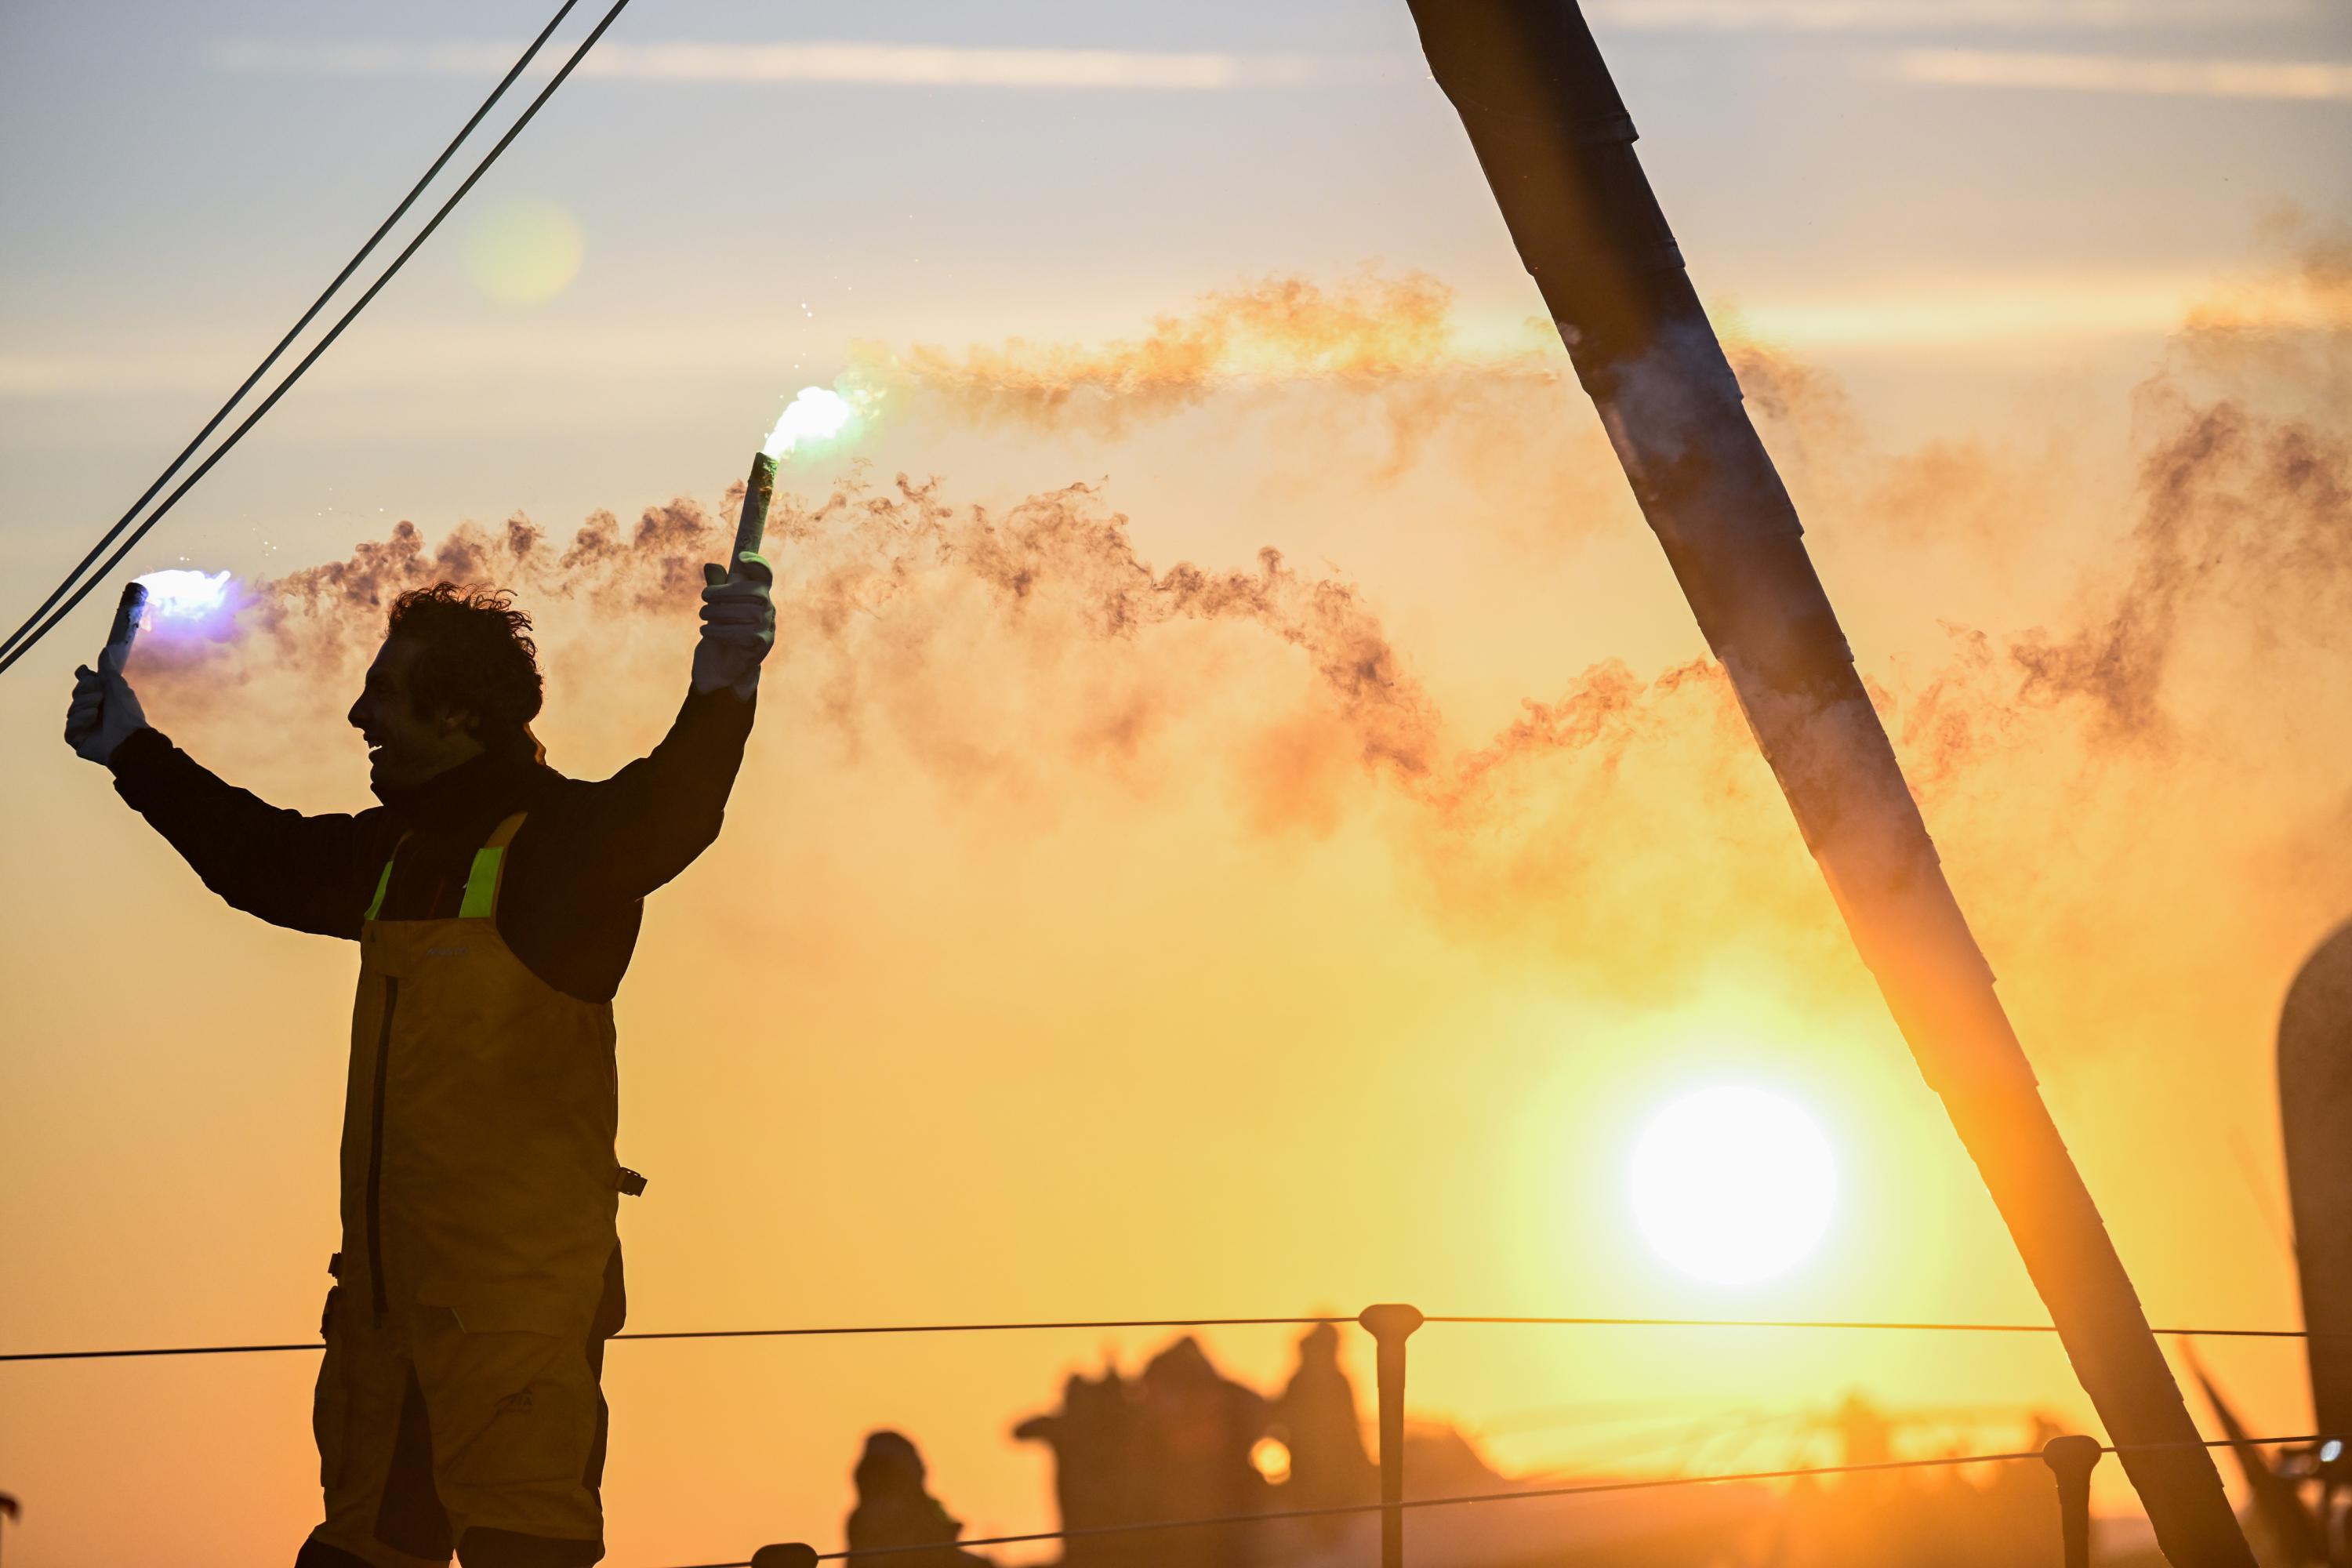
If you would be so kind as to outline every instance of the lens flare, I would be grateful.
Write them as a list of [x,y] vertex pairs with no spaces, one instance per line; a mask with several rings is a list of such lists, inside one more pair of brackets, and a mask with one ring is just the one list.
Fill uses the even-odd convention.
[[1752,1087],[1722,1086],[1693,1093],[1667,1107],[1644,1131],[1634,1152],[1632,1172],[1632,1203],[1639,1227],[1656,1251],[1678,1269],[1713,1284],[1749,1284],[1783,1272],[1809,1253],[1826,1233],[1834,1205],[1837,1179],[1830,1145],[1815,1121],[1795,1103]]
[[802,445],[827,443],[854,431],[871,397],[861,394],[845,396],[833,389],[812,385],[802,388],[784,410],[762,444],[761,450],[768,456],[781,459],[790,456]]
[[511,200],[480,213],[467,235],[461,253],[467,274],[484,296],[500,304],[529,307],[549,302],[565,291],[579,274],[584,256],[584,237],[576,217],[560,204],[542,200]]

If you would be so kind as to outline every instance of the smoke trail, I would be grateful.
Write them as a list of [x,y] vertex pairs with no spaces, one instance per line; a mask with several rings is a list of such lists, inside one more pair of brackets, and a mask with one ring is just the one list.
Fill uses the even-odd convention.
[[[891,747],[979,810],[973,785],[1040,794],[1222,769],[1254,828],[1320,834],[1350,818],[1382,822],[1422,890],[1452,928],[1585,974],[1610,989],[1647,994],[1737,952],[1802,987],[1847,965],[1830,911],[1717,668],[1702,660],[1645,674],[1603,660],[1481,734],[1447,713],[1360,588],[1338,574],[1301,572],[1271,545],[1243,564],[1153,563],[1099,486],[1072,485],[1000,509],[952,504],[940,483],[854,474],[824,497],[779,496],[770,532],[780,572],[780,645],[768,696],[826,722],[855,761]],[[2139,472],[2122,489],[2081,473],[2067,451],[1949,442],[1896,453],[1871,447],[1833,380],[1764,349],[1739,351],[1738,372],[1827,562],[1892,550],[1907,623],[1922,551],[1990,563],[2128,517],[2116,560],[2081,570],[2068,613],[2027,628],[1951,625],[1934,657],[1864,658],[1867,678],[1947,854],[1997,949],[2064,954],[2095,950],[2098,910],[2126,887],[2153,903],[2193,883],[2245,888],[2293,864],[2242,940],[2325,919],[2347,864],[2339,742],[2273,762],[2307,726],[2315,677],[2347,648],[2347,428],[2327,394],[2352,358],[2343,328],[2285,328],[2273,300],[2191,327],[2140,395]],[[1507,530],[1516,511],[1492,499],[1549,487],[1555,464],[1607,472],[1605,453],[1557,438],[1563,395],[1551,363],[1520,357],[1483,370],[1454,354],[1444,291],[1424,279],[1325,291],[1289,282],[1234,292],[1110,349],[909,357],[933,395],[981,424],[1040,422],[1114,433],[1134,419],[1255,396],[1248,377],[1287,366],[1334,418],[1443,385],[1477,388],[1421,425],[1417,484],[1448,472],[1466,523]],[[679,680],[701,563],[723,551],[725,513],[681,499],[626,523],[600,512],[563,542],[523,518],[431,541],[409,523],[349,556],[259,586],[247,645],[201,650],[184,700],[273,670],[351,668],[373,644],[391,595],[440,578],[515,586],[549,625],[593,629],[553,641],[556,698],[668,658]],[[2147,864],[2147,837],[2177,832],[2192,798],[2264,803],[2229,837],[2175,864]],[[2280,287],[2336,288],[2324,248]],[[1538,426],[1550,431],[1533,468],[1500,455]]]
[[[833,658],[839,686],[829,713],[848,730],[860,721],[856,702],[840,695],[906,649],[929,647],[976,595],[996,624],[1049,644],[1138,644],[1176,623],[1235,626],[1292,650],[1354,762],[1422,805],[1448,813],[1479,810],[1510,769],[1534,755],[1590,749],[1605,760],[1630,746],[1660,706],[1702,688],[1709,703],[1727,703],[1728,692],[1711,665],[1686,665],[1645,683],[1615,660],[1588,671],[1555,700],[1525,701],[1522,714],[1479,745],[1450,753],[1443,715],[1358,589],[1340,577],[1300,574],[1271,545],[1248,567],[1154,566],[1138,554],[1124,515],[1105,506],[1099,488],[1081,483],[1030,497],[1003,510],[949,505],[939,483],[901,477],[880,488],[855,476],[818,502],[781,495],[771,515],[782,650]],[[600,639],[613,635],[613,616],[681,624],[698,598],[702,563],[730,537],[714,512],[683,498],[645,511],[631,528],[599,511],[561,546],[528,519],[514,517],[495,531],[466,524],[435,543],[404,520],[383,541],[362,542],[350,556],[254,584],[247,609],[247,642],[184,644],[159,672],[179,705],[197,705],[263,670],[352,667],[373,650],[392,600],[404,591],[442,581],[512,587],[551,621],[548,606],[572,601],[594,612]]]
[[1372,425],[1386,447],[1369,466],[1374,480],[1392,480],[1439,447],[1460,473],[1506,458],[1519,465],[1559,447],[1561,431],[1592,420],[1550,327],[1539,319],[1522,322],[1508,343],[1468,345],[1454,319],[1453,290],[1423,273],[1389,277],[1370,273],[1334,285],[1283,276],[1204,295],[1187,310],[1158,317],[1143,336],[1097,345],[1013,341],[960,352],[921,343],[898,352],[861,344],[849,379],[886,392],[899,410],[975,426],[1118,440],[1144,426],[1202,410],[1223,410],[1300,441],[1327,438],[1336,426]]
[[[1173,622],[1238,623],[1299,651],[1370,765],[1418,780],[1436,765],[1437,714],[1355,588],[1337,578],[1302,575],[1268,546],[1248,568],[1207,569],[1184,562],[1160,572],[1137,555],[1125,519],[1087,484],[1034,496],[1001,512],[947,505],[937,484],[900,477],[885,489],[855,478],[815,504],[780,496],[769,526],[780,563],[780,637],[786,646],[815,642],[855,663],[863,635],[921,643],[935,637],[943,600],[976,589],[1010,622],[1045,617],[1089,639],[1130,642]],[[392,600],[404,591],[442,581],[514,587],[530,604],[577,600],[603,616],[645,613],[682,620],[699,596],[702,566],[730,537],[707,509],[684,499],[647,510],[625,531],[610,512],[596,513],[562,546],[520,516],[495,532],[467,524],[434,544],[411,521],[399,522],[384,541],[362,542],[350,557],[255,584],[247,611],[247,642],[181,644],[158,673],[184,705],[285,663],[341,669],[372,648]]]
[[1188,312],[1160,317],[1143,338],[1092,347],[1013,342],[958,355],[938,346],[916,345],[899,356],[871,349],[865,355],[866,373],[938,400],[966,419],[1119,436],[1139,422],[1167,417],[1252,382],[1318,380],[1366,390],[1455,366],[1451,290],[1424,274],[1389,279],[1371,277],[1332,289],[1288,277],[1208,295]]
[[[2352,570],[2352,433],[2345,429],[2342,395],[2352,389],[2352,243],[2325,235],[2306,242],[2294,269],[2272,290],[2287,296],[2287,307],[2240,298],[2198,311],[2163,371],[2141,389],[2142,418],[2150,434],[2140,482],[2145,502],[2132,542],[2133,572],[2110,607],[2073,634],[2029,636],[2012,649],[2031,697],[2089,700],[2108,737],[2149,736],[2166,726],[2161,697],[2200,610],[2226,609],[2266,640],[2298,631],[2339,647]],[[2282,331],[2279,320],[2311,323]]]

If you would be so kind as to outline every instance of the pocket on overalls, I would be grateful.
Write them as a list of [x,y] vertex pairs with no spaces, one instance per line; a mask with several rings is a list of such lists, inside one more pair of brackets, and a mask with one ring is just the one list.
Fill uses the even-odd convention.
[[323,1489],[332,1489],[341,1480],[348,1446],[349,1398],[345,1382],[345,1351],[334,1320],[340,1286],[331,1288],[322,1309],[321,1331],[326,1345],[314,1391],[312,1426],[320,1459],[320,1484]]
[[[580,1485],[598,1435],[598,1378],[586,1352],[593,1304],[573,1292],[527,1282],[439,1281],[419,1285],[419,1301],[449,1309],[443,1325],[419,1334],[419,1362],[429,1407],[436,1409],[436,1470],[446,1483],[462,1487],[494,1487],[556,1481]],[[446,1458],[437,1457],[446,1437]]]
[[473,1384],[461,1399],[478,1412],[478,1426],[457,1445],[439,1469],[444,1480],[462,1487],[487,1488],[559,1481],[581,1484],[599,1435],[598,1389],[580,1345],[550,1336],[512,1331],[467,1336],[469,1365],[455,1373]]

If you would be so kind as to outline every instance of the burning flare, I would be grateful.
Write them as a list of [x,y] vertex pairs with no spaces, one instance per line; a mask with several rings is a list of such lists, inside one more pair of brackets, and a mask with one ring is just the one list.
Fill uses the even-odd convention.
[[869,399],[862,395],[845,396],[833,389],[813,385],[803,387],[781,415],[762,444],[762,454],[780,460],[791,456],[802,442],[820,443],[832,441],[853,429]]
[[[875,400],[873,394],[854,394],[846,397],[835,390],[813,385],[803,388],[781,414],[755,458],[747,480],[732,552],[724,571],[731,572],[743,556],[760,550],[778,468],[803,442],[827,443],[854,429],[861,413]],[[710,574],[714,584],[721,578]]]
[[186,623],[200,623],[228,607],[232,574],[226,570],[210,574],[190,569],[171,569],[144,574],[137,580],[148,594],[149,626],[158,620],[175,620]]

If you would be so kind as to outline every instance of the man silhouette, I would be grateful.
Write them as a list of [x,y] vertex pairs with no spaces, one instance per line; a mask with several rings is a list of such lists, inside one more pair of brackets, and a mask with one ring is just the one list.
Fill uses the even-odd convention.
[[321,1329],[327,1343],[313,1408],[326,1516],[300,1549],[296,1568],[384,1568],[457,1556],[465,1568],[569,1568],[602,1559],[601,1479],[608,1414],[599,1388],[604,1345],[625,1314],[616,1198],[645,1184],[614,1158],[617,1094],[612,1000],[635,946],[644,895],[673,878],[715,838],[751,723],[760,667],[774,637],[772,574],[763,559],[745,552],[731,574],[709,566],[689,692],[668,734],[652,753],[602,783],[570,780],[549,767],[529,728],[543,692],[529,617],[504,593],[441,584],[400,595],[349,721],[367,740],[376,808],[314,817],[277,809],[215,777],[149,725],[110,649],[78,675],[65,736],[229,904],[273,923],[357,942],[361,959],[341,1146],[341,1239]]

